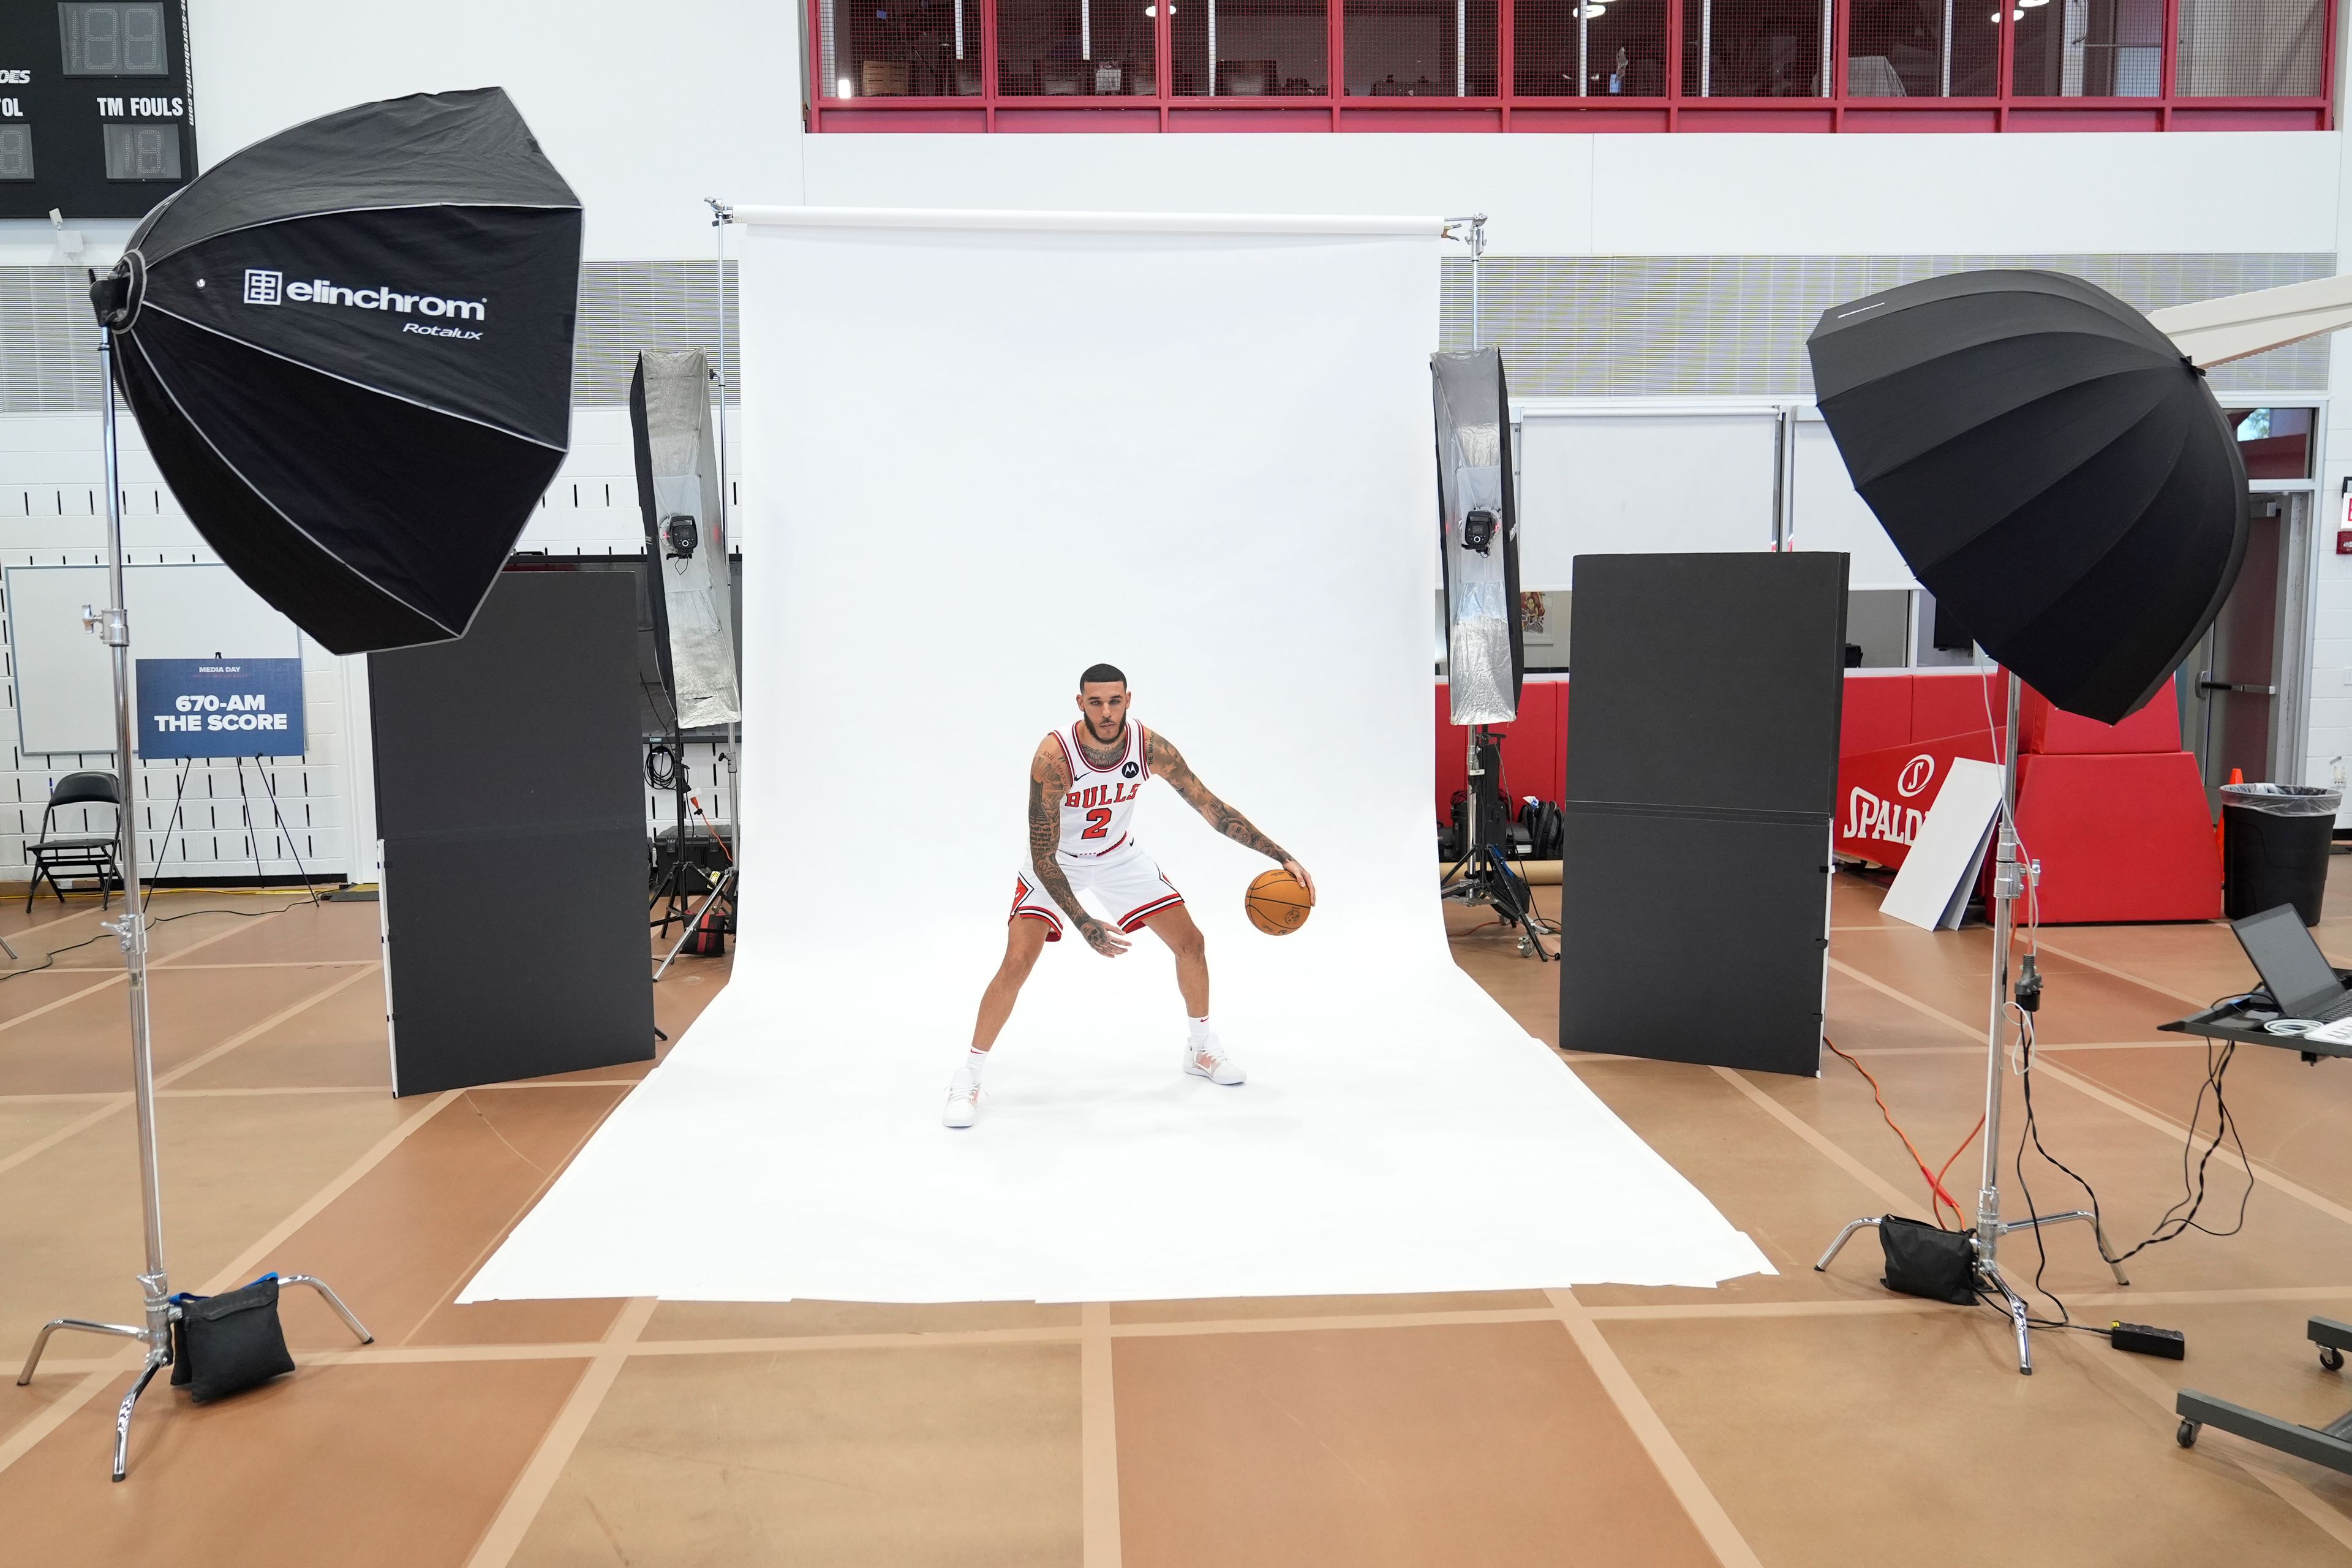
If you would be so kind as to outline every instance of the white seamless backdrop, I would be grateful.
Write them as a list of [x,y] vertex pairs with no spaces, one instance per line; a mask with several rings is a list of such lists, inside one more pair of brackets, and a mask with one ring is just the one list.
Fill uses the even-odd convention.
[[[867,214],[758,211],[743,248],[746,468],[744,912],[732,983],[469,1286],[466,1298],[644,1295],[701,1299],[1104,1300],[1561,1286],[1601,1280],[1698,1285],[1769,1268],[1757,1249],[1451,963],[1433,897],[1426,617],[1435,587],[1429,354],[1436,335],[1437,220],[1097,219],[1063,215]],[[1164,787],[1146,791],[1138,827],[1208,934],[1217,1026],[1251,1079],[1227,1089],[1180,1072],[1183,1016],[1166,951],[1148,933],[1116,961],[1068,941],[1048,947],[991,1065],[978,1127],[949,1132],[938,1111],[1003,940],[1024,844],[1026,759],[1046,729],[1069,722],[1077,672],[1097,659],[1129,671],[1139,720],[1178,742],[1205,780],[1317,874],[1321,903],[1301,933],[1274,940],[1246,926],[1240,894],[1265,861],[1214,836]]]

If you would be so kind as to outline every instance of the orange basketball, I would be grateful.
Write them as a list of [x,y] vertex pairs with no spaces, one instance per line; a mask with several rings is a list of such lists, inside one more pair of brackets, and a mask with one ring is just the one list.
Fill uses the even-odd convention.
[[1314,904],[1314,895],[1286,869],[1278,868],[1261,874],[1250,883],[1245,897],[1245,909],[1251,921],[1260,931],[1273,935],[1286,935],[1304,925]]

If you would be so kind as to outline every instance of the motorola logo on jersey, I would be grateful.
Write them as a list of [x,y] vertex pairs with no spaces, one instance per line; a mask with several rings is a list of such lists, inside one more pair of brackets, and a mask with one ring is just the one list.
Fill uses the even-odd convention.
[[1128,779],[1134,779],[1139,771],[1138,763],[1133,761],[1129,761],[1121,767],[1121,776]]

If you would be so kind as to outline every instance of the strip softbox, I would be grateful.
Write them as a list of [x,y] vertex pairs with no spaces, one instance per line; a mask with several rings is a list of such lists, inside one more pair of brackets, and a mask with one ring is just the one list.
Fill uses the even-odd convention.
[[366,103],[296,127],[235,154],[163,203],[134,231],[121,263],[93,289],[93,301],[118,339],[118,380],[165,479],[200,533],[245,582],[329,649],[346,654],[456,637],[467,627],[566,452],[583,220],[580,204],[500,89]]
[[1499,349],[1486,348],[1465,353],[1431,355],[1436,426],[1439,502],[1452,722],[1462,725],[1509,722],[1516,716],[1524,669],[1523,633],[1518,613],[1519,577],[1517,529],[1510,449],[1507,388]]
[[737,722],[740,712],[732,619],[730,545],[714,449],[711,381],[705,353],[695,349],[674,353],[641,352],[631,388],[630,409],[649,580],[648,598],[665,682],[676,704],[675,724],[679,730]]

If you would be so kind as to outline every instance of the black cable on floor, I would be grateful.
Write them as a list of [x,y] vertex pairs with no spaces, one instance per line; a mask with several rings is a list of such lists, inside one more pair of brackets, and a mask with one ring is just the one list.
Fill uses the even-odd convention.
[[[2237,1043],[2207,1041],[2207,1075],[2194,1103],[2182,1152],[2184,1195],[2167,1209],[2144,1240],[2105,1261],[2118,1264],[2150,1247],[2174,1239],[2192,1229],[2221,1238],[2242,1231],[2253,1182],[2238,1128],[2226,1104],[2224,1079]],[[2207,1167],[2226,1135],[2249,1173],[2237,1215],[2230,1228],[2218,1230],[2196,1221],[2209,1191]],[[2032,1056],[2027,1053],[2021,1076],[2026,1109],[2026,1131],[2040,1156],[2073,1180],[2085,1194],[2099,1228],[2105,1230],[2101,1206],[2095,1191],[2084,1178],[2047,1152],[2040,1138],[2032,1096]],[[2191,1169],[2206,1094],[2210,1089],[2215,1100],[2216,1122],[2210,1141]]]
[[[206,914],[224,914],[237,918],[255,918],[279,913],[314,900],[296,900],[274,909],[247,910],[226,908],[194,910],[148,919],[147,928]],[[0,983],[54,968],[56,956],[86,947],[115,933],[109,931],[103,931],[81,941],[45,952],[41,963],[32,966],[0,973]],[[154,890],[151,885],[148,892],[151,900]]]

